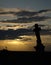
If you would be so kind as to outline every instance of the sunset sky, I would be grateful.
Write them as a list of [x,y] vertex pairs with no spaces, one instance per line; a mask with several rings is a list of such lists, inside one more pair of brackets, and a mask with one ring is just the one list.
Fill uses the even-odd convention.
[[[40,22],[44,24],[45,23],[45,24],[49,24],[49,25],[51,24],[51,0],[0,0],[0,21],[1,22],[0,25],[5,26],[5,25],[15,25],[15,24],[12,23],[13,22],[15,23],[15,20],[17,22],[16,25],[17,25],[17,23],[21,22],[20,23],[24,23],[27,22],[27,23],[31,23],[30,25],[32,25],[33,24],[32,21],[35,23]],[[4,23],[3,21],[7,21],[7,23]],[[20,25],[21,28],[21,25],[19,24],[18,25]],[[9,20],[8,22],[7,20]],[[10,24],[9,22],[11,22]],[[29,12],[27,13],[27,12]],[[34,13],[32,14],[32,13]],[[33,15],[31,16],[31,15]],[[21,17],[21,19],[20,18]],[[27,17],[29,17],[27,18]],[[11,13],[10,13],[11,12]],[[25,14],[26,13],[26,14]],[[28,15],[27,14],[28,14]],[[31,19],[31,20],[30,19]],[[3,23],[2,22],[3,22]],[[24,25],[24,24],[23,24]],[[26,24],[27,25],[27,24]],[[18,26],[19,27],[19,26]],[[23,26],[24,27],[24,26]]]
[[[6,47],[9,47],[6,49],[11,50],[17,50],[15,51],[19,50],[18,51],[22,50],[26,51],[24,50],[30,51],[34,51],[34,47],[36,43],[36,39],[33,31],[32,30],[33,26],[34,28],[35,23],[37,23],[41,26],[44,27],[42,31],[43,35],[41,35],[42,37],[41,36],[42,40],[42,43],[46,46],[46,50],[51,51],[51,35],[50,37],[51,33],[51,0],[0,0],[0,31],[1,31],[0,34],[0,39],[4,38],[5,40],[0,40],[1,45],[0,43],[0,49],[2,49]],[[8,34],[5,34],[4,32],[4,36],[1,30],[4,30],[3,31],[7,30],[8,31],[6,32],[11,31],[7,29],[14,29],[14,33],[11,34],[9,33],[9,35]],[[9,36],[10,35],[12,35],[11,37],[12,39],[12,36],[15,38],[15,40],[7,40],[5,39],[9,38]],[[15,35],[13,34],[16,34],[16,39],[15,36]],[[11,30],[12,32],[13,32],[13,30]],[[16,33],[15,31],[16,30],[17,31]],[[44,29],[45,27],[45,31]]]

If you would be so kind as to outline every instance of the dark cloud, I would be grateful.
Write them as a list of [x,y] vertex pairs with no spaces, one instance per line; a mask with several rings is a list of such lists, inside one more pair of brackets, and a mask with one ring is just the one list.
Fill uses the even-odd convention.
[[41,10],[37,12],[38,11],[35,12],[23,10],[17,12],[13,11],[6,11],[8,12],[4,11],[0,12],[0,14],[12,14],[18,16],[30,16],[28,17],[33,16],[40,14],[44,12],[45,13],[51,11],[51,9],[47,9],[45,10]]
[[15,14],[17,12],[0,12],[0,14],[3,14],[1,15],[6,14]]
[[34,12],[26,11],[21,11],[17,13],[15,13],[15,15],[20,16],[32,16],[38,14],[38,12]]
[[47,12],[51,11],[51,9],[48,9],[44,10],[40,10],[39,13]]
[[26,11],[21,11],[17,13],[15,13],[15,15],[20,16],[34,16],[40,14],[44,12],[45,13],[51,11],[51,9],[46,9],[48,10],[41,10],[37,12],[38,11],[34,12]]
[[[21,28],[23,29],[12,30],[14,29],[4,30],[0,30],[0,40],[7,39],[14,39],[16,38],[19,39],[17,38],[22,39],[22,38],[18,36],[29,35],[34,35],[34,33],[32,29],[27,29]],[[48,35],[50,33],[51,36],[51,33],[47,30],[43,30],[42,28],[41,35]],[[30,38],[28,39],[27,37],[27,39],[23,37],[25,41],[26,40],[28,40],[26,39],[30,40]],[[50,31],[51,31],[51,30],[50,29]]]
[[3,22],[7,22],[12,23],[10,22],[15,23],[26,23],[33,22],[37,22],[44,21],[48,19],[51,19],[51,17],[45,16],[37,16],[33,17],[28,17],[30,18],[25,17],[12,20],[1,21]]
[[51,19],[51,17],[45,16],[34,16],[36,17],[32,17],[26,18],[27,17],[22,18],[18,18],[17,21],[20,22],[30,22],[35,21],[33,22],[43,21],[47,19]]
[[6,25],[6,27],[15,27],[20,25]]
[[[25,23],[32,22],[36,22],[45,21],[47,19],[51,19],[51,17],[47,16],[43,15],[45,16],[40,15],[39,17],[39,14],[42,14],[44,12],[45,13],[51,11],[51,9],[47,9],[45,10],[41,10],[37,12],[28,11],[24,10],[19,11],[15,12],[17,11],[10,11],[10,10],[6,12],[4,11],[5,12],[0,12],[0,14],[12,14],[18,16],[19,16],[18,19],[10,20],[3,21],[3,22],[7,22],[18,23]],[[21,18],[19,17],[21,16]]]

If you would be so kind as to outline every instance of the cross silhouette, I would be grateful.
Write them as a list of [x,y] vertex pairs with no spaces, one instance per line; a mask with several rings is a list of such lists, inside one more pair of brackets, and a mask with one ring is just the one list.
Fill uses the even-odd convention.
[[41,41],[40,33],[41,29],[38,25],[39,24],[35,24],[35,29],[34,27],[33,32],[35,32],[36,37],[37,41],[36,39],[37,44],[34,48],[36,49],[36,52],[40,52],[38,53],[43,52],[44,52],[44,46]]

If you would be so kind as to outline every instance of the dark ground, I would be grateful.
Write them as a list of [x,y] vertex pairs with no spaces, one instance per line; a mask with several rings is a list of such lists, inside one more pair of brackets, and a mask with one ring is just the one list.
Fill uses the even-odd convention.
[[47,65],[45,64],[51,65],[50,62],[51,64],[51,52],[45,52],[41,54],[40,53],[38,54],[35,52],[29,52],[25,51],[27,52],[19,51],[15,52],[17,51],[11,51],[3,50],[1,51],[0,52],[0,65],[23,65],[21,64],[26,65]]

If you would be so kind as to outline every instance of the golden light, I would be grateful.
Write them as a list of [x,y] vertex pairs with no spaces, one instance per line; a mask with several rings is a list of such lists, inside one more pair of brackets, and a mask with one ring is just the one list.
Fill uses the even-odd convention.
[[24,45],[23,41],[22,43],[19,39],[17,40],[8,40],[4,41],[8,43],[7,44],[17,45],[21,45],[19,44]]

